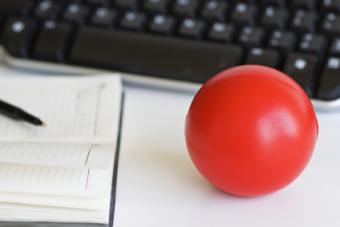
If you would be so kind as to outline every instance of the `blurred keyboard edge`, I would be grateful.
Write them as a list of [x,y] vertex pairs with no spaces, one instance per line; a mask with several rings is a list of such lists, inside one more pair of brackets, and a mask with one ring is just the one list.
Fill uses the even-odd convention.
[[[122,72],[135,75],[131,81],[144,81],[148,76],[147,83],[153,84],[153,81],[166,81],[169,88],[182,87],[186,90],[186,84],[202,84],[218,71],[241,64],[257,64],[270,66],[286,72],[297,82],[318,105],[325,109],[339,106],[340,90],[340,0],[232,0],[228,1],[216,0],[66,0],[59,1],[49,0],[1,0],[0,5],[0,44],[6,51],[7,60],[13,65],[24,61],[26,67],[48,64],[76,69],[87,68]],[[137,75],[144,75],[139,80]]]

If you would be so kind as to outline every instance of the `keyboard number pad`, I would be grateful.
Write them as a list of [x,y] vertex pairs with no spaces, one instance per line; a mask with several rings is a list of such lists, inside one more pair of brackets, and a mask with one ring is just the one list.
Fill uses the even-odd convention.
[[239,43],[243,44],[245,46],[257,46],[262,45],[262,42],[264,37],[264,33],[262,29],[261,28],[245,27],[244,27],[241,32],[239,38]]
[[326,45],[326,41],[324,37],[319,35],[316,35],[309,33],[304,35],[303,36],[299,45],[300,50],[307,52],[318,54],[322,54],[324,51]]
[[321,25],[321,32],[323,32],[332,35],[340,35],[340,17],[336,14],[332,13],[328,13],[324,18]]
[[293,33],[289,32],[274,31],[269,39],[269,46],[272,47],[279,49],[283,51],[288,51],[293,49],[295,45],[296,39],[295,35]]

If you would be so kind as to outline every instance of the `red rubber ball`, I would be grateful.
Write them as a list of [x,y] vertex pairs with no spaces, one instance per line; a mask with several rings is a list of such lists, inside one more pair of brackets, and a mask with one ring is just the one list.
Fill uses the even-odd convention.
[[192,101],[186,120],[185,132],[187,147],[192,161],[202,175],[210,182],[218,188],[224,191],[235,195],[249,197],[262,195],[276,191],[284,187],[294,180],[304,169],[311,157],[318,134],[318,125],[316,115],[312,105],[307,95],[299,85],[285,74],[269,67],[250,65],[244,65],[225,70],[212,78],[202,86]]

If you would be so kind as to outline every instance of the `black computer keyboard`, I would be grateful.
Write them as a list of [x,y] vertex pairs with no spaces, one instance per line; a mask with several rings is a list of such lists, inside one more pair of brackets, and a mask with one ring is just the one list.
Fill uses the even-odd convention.
[[310,97],[323,100],[333,100],[340,97],[340,0],[231,0],[225,1],[205,0],[85,0],[81,1],[63,0],[0,0],[0,43],[12,55],[16,57],[73,65],[116,70],[147,75],[153,77],[196,82],[202,83],[211,77],[214,73],[233,66],[243,64],[259,64],[274,67],[287,73],[303,87]]

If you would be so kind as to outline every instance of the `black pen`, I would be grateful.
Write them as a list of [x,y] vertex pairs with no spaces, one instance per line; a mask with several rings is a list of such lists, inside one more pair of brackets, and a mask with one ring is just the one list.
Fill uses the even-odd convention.
[[45,126],[45,124],[43,121],[27,112],[20,108],[10,104],[1,100],[0,101],[0,114],[1,114],[12,119],[20,121],[24,121],[31,124],[38,126]]

